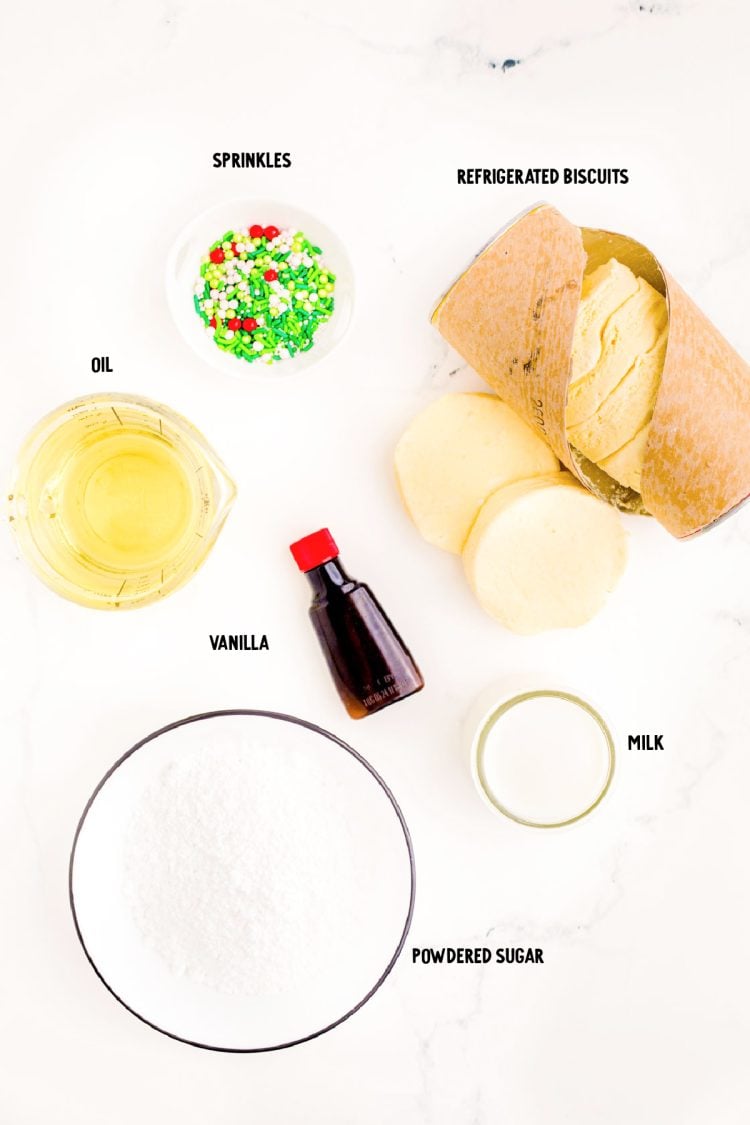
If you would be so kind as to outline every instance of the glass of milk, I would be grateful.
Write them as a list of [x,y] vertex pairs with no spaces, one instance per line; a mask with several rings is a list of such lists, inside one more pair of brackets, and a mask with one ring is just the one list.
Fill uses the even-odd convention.
[[598,710],[574,692],[552,681],[515,680],[484,694],[472,714],[471,765],[473,778],[480,795],[491,808],[519,824],[539,828],[558,828],[580,821],[602,802],[612,783],[615,764],[615,746],[610,728]]

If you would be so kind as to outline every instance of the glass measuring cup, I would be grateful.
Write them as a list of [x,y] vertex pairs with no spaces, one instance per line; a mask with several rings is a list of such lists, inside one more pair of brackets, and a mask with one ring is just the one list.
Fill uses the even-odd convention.
[[27,437],[19,453],[8,498],[8,518],[24,558],[39,577],[56,593],[88,607],[111,609],[137,607],[158,600],[183,585],[205,560],[230,510],[237,490],[225,467],[201,433],[174,410],[144,398],[112,393],[87,396],[65,404],[42,419]]

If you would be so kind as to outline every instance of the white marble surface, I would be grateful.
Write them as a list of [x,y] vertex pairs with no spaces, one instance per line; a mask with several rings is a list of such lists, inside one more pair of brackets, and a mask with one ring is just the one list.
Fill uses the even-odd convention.
[[[375,1125],[387,1121],[432,1125],[738,1125],[750,1116],[747,847],[750,508],[695,542],[678,544],[651,522],[630,519],[631,565],[605,613],[580,631],[519,640],[485,619],[464,587],[456,561],[423,545],[401,511],[388,467],[393,442],[409,416],[443,388],[479,386],[427,324],[432,299],[496,227],[543,194],[577,221],[627,231],[650,245],[740,350],[750,355],[746,278],[750,265],[749,163],[743,129],[750,19],[740,0],[580,0],[574,5],[488,0],[267,5],[44,0],[6,13],[4,232],[4,406],[0,423],[6,468],[26,429],[57,403],[101,387],[147,394],[172,404],[201,426],[235,474],[241,496],[210,560],[188,587],[158,606],[119,616],[83,610],[43,589],[2,536],[3,783],[0,787],[0,1121],[5,1125],[204,1125]],[[76,820],[91,788],[117,755],[152,728],[190,712],[228,706],[282,708],[319,722],[356,744],[391,782],[414,832],[419,892],[410,944],[541,944],[545,966],[415,968],[405,956],[385,989],[345,1027],[296,1051],[261,1057],[217,1057],[161,1038],[117,1007],[92,974],[76,942],[67,906],[66,859]],[[236,194],[279,197],[326,217],[349,244],[359,284],[356,320],[343,345],[320,369],[279,384],[231,381],[204,367],[182,344],[168,317],[161,281],[166,249],[181,225],[203,207]],[[567,832],[539,834],[495,820],[473,793],[460,731],[473,696],[499,675],[552,668],[601,704],[621,731],[663,731],[663,754],[621,754],[615,789],[596,817]],[[429,685],[422,695],[363,724],[349,722],[333,694],[306,621],[306,587],[289,561],[286,543],[323,523],[331,526],[352,569],[375,587],[420,659]],[[630,186],[549,189],[456,186],[457,165],[624,165]],[[213,150],[290,150],[290,171],[214,171]],[[268,632],[270,653],[212,653],[208,632]],[[116,370],[110,379],[90,374],[90,356],[108,352]]]

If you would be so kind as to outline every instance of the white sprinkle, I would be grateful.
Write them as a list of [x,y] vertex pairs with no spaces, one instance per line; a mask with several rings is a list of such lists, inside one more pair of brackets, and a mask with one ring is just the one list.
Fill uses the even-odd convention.
[[259,352],[263,350],[263,345],[260,341],[256,341],[253,345],[254,350]]
[[235,334],[233,330],[227,330],[225,334],[226,338],[228,339],[232,339],[234,335]]

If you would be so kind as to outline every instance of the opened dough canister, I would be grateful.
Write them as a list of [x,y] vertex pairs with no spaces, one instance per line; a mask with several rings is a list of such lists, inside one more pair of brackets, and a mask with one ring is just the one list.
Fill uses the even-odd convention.
[[[504,229],[478,256],[438,302],[431,319],[443,336],[498,394],[544,436],[557,456],[592,493],[626,511],[653,515],[671,534],[682,539],[706,528],[739,506],[750,494],[750,369],[646,247],[628,236],[574,225],[545,203],[526,212]],[[664,364],[645,451],[640,493],[622,486],[568,443],[565,420],[574,332],[584,276],[614,257],[667,298],[668,334]]]

